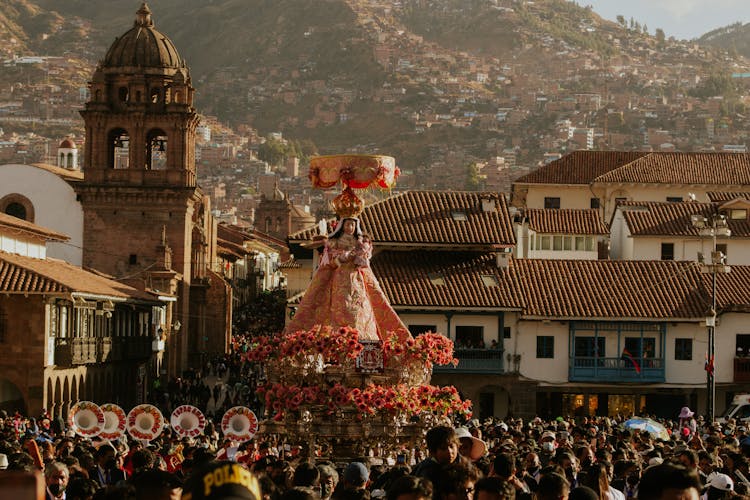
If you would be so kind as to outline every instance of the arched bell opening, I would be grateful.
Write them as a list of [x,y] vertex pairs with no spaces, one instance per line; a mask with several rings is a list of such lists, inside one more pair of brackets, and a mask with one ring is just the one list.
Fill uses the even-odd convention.
[[168,143],[168,136],[162,129],[153,129],[147,134],[146,149],[146,170],[165,170],[167,167]]
[[121,128],[117,128],[110,131],[108,138],[108,167],[112,169],[120,169],[129,168],[129,150],[130,138],[127,130]]

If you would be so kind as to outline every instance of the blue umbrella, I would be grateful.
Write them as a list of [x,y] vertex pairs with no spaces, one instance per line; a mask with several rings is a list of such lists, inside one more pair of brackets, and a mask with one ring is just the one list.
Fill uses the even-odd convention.
[[664,425],[649,418],[639,417],[634,417],[624,422],[623,426],[628,429],[648,432],[652,437],[666,441],[670,440],[670,437]]

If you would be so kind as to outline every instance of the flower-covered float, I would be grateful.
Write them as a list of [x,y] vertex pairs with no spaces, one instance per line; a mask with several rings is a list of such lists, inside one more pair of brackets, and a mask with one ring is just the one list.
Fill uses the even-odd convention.
[[265,420],[260,424],[261,433],[281,435],[289,442],[306,446],[310,456],[323,455],[342,460],[369,454],[383,456],[402,447],[417,444],[432,425],[471,418],[471,402],[462,400],[455,388],[429,385],[433,365],[455,364],[452,341],[440,334],[428,333],[413,337],[388,302],[369,266],[373,246],[361,227],[359,217],[365,205],[353,190],[372,187],[391,188],[399,172],[392,157],[360,155],[336,155],[311,158],[310,179],[315,187],[330,188],[340,183],[344,189],[332,202],[339,219],[333,232],[325,236],[325,244],[318,267],[292,320],[280,334],[257,338],[247,355],[250,360],[260,364],[267,379],[257,390],[265,408]]

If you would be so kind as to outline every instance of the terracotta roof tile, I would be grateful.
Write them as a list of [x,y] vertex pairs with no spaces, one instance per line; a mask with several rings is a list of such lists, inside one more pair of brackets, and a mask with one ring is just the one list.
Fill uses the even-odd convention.
[[4,252],[0,252],[0,291],[10,293],[85,293],[116,298],[146,300],[154,302],[153,296],[126,285],[100,275],[85,270],[62,261],[47,259],[37,259]]
[[750,155],[735,153],[650,153],[618,168],[600,175],[595,179],[594,183],[636,183],[659,184],[687,184],[733,186],[750,184]]
[[[681,236],[700,237],[699,230],[692,226],[691,215],[700,215],[709,219],[718,210],[718,204],[691,202],[672,203],[666,202],[624,202],[620,205],[625,208],[623,214],[631,234],[641,236]],[[750,237],[750,223],[747,219],[743,220],[736,220],[728,219],[727,223],[733,237]]]
[[537,184],[582,184],[587,185],[603,174],[618,168],[648,154],[647,152],[603,151],[576,151],[539,168],[517,179],[514,184],[532,183]]
[[8,228],[16,230],[20,230],[48,240],[62,241],[66,241],[70,239],[67,235],[55,231],[15,217],[0,212],[0,231],[4,228]]
[[[443,308],[470,309],[522,310],[522,316],[528,318],[664,320],[686,320],[699,321],[707,315],[711,301],[711,274],[703,273],[696,262],[658,261],[605,261],[526,259],[511,259],[507,269],[498,268],[493,253],[417,251],[408,252],[386,251],[375,256],[370,264],[389,302],[398,310]],[[718,311],[750,312],[750,266],[733,266],[731,273],[718,275]],[[439,278],[443,284],[434,283]]]
[[517,179],[514,184],[565,184],[620,183],[675,184],[689,184],[728,186],[750,185],[750,154],[726,153],[697,153],[598,151],[576,151],[567,155]]
[[[750,266],[731,266],[731,271],[727,273],[717,273],[717,307],[718,311],[750,312],[750,287],[747,286],[750,281]],[[712,289],[712,273],[702,273],[702,276],[707,295],[710,301],[710,292]]]
[[539,233],[550,234],[606,235],[609,235],[609,230],[604,222],[602,222],[598,210],[594,209],[528,209],[523,213],[528,217],[529,228]]
[[[424,246],[466,245],[471,246],[510,246],[515,244],[515,238],[505,198],[497,193],[449,191],[408,191],[366,206],[360,218],[364,229],[371,237],[375,244],[410,244]],[[316,225],[288,236],[290,241],[308,241],[320,233]],[[495,207],[487,212],[483,210],[483,199],[490,201]]]
[[524,298],[526,305],[524,316],[574,319],[615,318],[649,319],[704,318],[708,297],[696,263],[667,261],[604,261],[523,259],[512,261],[512,267],[524,289]]
[[744,192],[740,191],[736,192],[732,191],[718,191],[714,192],[707,192],[707,196],[710,202],[724,202],[731,201],[737,199],[745,199],[750,200],[750,192]]
[[[412,251],[408,252],[386,251],[375,256],[371,261],[372,268],[383,290],[393,306],[397,308],[422,308],[443,307],[468,308],[521,309],[523,305],[519,285],[514,274],[497,267],[494,255],[489,253],[429,251]],[[440,277],[444,284],[434,284],[431,278]],[[487,277],[488,282],[498,286],[489,286],[483,281],[483,276]]]

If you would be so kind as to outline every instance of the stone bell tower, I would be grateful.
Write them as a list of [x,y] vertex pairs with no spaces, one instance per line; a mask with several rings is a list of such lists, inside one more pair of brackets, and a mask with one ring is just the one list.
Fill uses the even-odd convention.
[[[134,26],[115,40],[96,69],[89,84],[91,96],[81,113],[85,123],[86,137],[83,172],[84,180],[75,186],[84,212],[83,265],[122,278],[141,279],[144,287],[166,294],[177,295],[174,314],[165,329],[176,323],[188,325],[191,279],[198,274],[191,264],[202,260],[193,255],[193,233],[197,230],[194,217],[204,200],[196,182],[194,147],[198,118],[193,105],[193,89],[188,68],[169,38],[155,29],[150,10],[145,1],[136,14]],[[169,252],[169,258],[165,258],[165,247]]]

